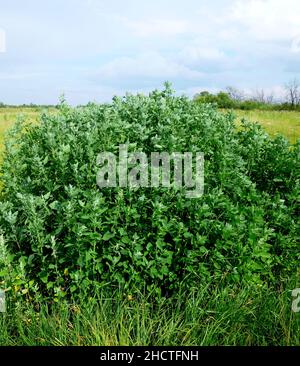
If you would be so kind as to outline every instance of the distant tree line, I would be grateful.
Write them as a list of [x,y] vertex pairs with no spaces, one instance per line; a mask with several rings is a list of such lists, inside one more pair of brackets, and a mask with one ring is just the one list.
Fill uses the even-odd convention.
[[293,79],[284,85],[285,95],[281,100],[275,100],[273,93],[268,94],[262,89],[257,90],[251,97],[247,97],[243,91],[233,87],[227,87],[225,91],[221,91],[215,94],[207,91],[202,91],[194,96],[194,101],[201,103],[212,103],[217,104],[219,108],[250,110],[254,109],[275,110],[293,110],[300,111],[300,83],[297,79]]
[[58,106],[56,105],[42,105],[30,103],[31,104],[24,104],[16,105],[6,104],[2,102],[0,102],[0,108],[34,108],[38,109],[45,108],[55,108]]

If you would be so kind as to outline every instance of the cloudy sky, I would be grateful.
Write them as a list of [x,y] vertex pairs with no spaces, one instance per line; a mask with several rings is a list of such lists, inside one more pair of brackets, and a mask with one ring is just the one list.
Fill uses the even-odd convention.
[[0,101],[13,104],[28,103],[56,103],[63,92],[71,104],[85,103],[89,101],[109,101],[113,95],[121,95],[126,92],[147,92],[152,89],[161,87],[164,80],[170,80],[177,91],[191,96],[204,89],[214,91],[233,85],[250,93],[263,87],[267,92],[274,91],[278,96],[282,92],[284,83],[300,74],[300,0],[145,0],[25,0],[0,1]]

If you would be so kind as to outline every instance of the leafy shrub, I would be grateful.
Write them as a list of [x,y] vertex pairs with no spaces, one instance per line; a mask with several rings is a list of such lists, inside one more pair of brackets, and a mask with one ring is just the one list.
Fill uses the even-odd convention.
[[195,101],[199,103],[213,103],[217,104],[219,108],[238,108],[240,102],[233,100],[228,93],[224,92],[219,92],[219,93],[215,95],[210,93],[206,91],[204,91],[194,97]]
[[[4,184],[0,204],[0,219],[3,255],[0,264],[0,275],[20,292],[26,294],[37,291],[55,298],[84,289],[88,291],[101,287],[145,288],[166,294],[176,290],[182,282],[187,287],[197,287],[199,283],[208,281],[233,283],[242,282],[261,284],[266,282],[275,283],[295,273],[299,263],[299,202],[299,160],[300,143],[293,147],[283,138],[273,140],[256,125],[244,123],[244,128],[237,132],[232,114],[221,114],[211,105],[195,103],[184,97],[175,97],[167,84],[163,91],[154,91],[148,96],[139,95],[113,99],[112,103],[102,105],[90,104],[85,107],[71,108],[62,102],[58,114],[43,114],[38,126],[29,126],[21,122],[16,125],[7,142],[1,178]],[[130,142],[132,151],[142,150],[149,155],[152,151],[203,151],[205,156],[205,193],[201,198],[187,199],[184,192],[163,188],[141,188],[136,190],[123,188],[101,189],[96,184],[97,165],[96,158],[99,153],[105,151],[117,152],[119,144]]]

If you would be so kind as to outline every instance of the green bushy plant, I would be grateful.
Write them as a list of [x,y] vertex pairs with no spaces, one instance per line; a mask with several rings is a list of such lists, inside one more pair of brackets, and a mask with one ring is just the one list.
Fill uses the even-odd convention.
[[238,101],[233,100],[228,93],[224,92],[220,92],[217,94],[212,94],[206,91],[205,91],[198,94],[196,95],[194,99],[197,103],[213,103],[217,104],[219,108],[238,108],[240,102]]
[[[255,125],[245,125],[241,131],[236,131],[233,114],[222,114],[212,105],[194,103],[185,97],[175,97],[168,84],[163,91],[154,91],[147,96],[140,95],[121,98],[115,97],[111,104],[98,105],[90,103],[87,107],[71,108],[62,100],[58,114],[42,114],[39,125],[29,126],[21,122],[16,125],[6,143],[5,159],[1,168],[1,176],[4,186],[1,193],[0,208],[0,222],[3,240],[11,256],[9,265],[16,273],[7,277],[7,263],[0,262],[0,274],[8,282],[14,283],[16,277],[22,279],[16,290],[29,296],[36,290],[55,299],[83,290],[90,291],[103,287],[143,288],[165,294],[175,292],[179,283],[194,287],[205,281],[232,283],[246,282],[256,284],[275,283],[295,273],[299,263],[299,144],[293,147],[283,138],[273,140]],[[180,152],[203,152],[205,157],[205,192],[201,198],[187,199],[183,191],[164,188],[141,188],[136,190],[124,188],[100,189],[96,183],[97,168],[96,157],[100,152],[109,151],[116,153],[119,144],[129,143],[132,151],[142,151],[148,154],[155,151]]]

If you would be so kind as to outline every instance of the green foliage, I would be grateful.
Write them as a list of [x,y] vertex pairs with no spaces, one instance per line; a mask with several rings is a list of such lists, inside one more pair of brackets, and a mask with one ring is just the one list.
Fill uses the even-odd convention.
[[217,104],[219,108],[238,108],[237,106],[238,102],[232,99],[228,93],[224,92],[220,92],[217,94],[212,94],[206,91],[203,91],[195,96],[195,101],[199,103],[210,103]]
[[237,109],[246,111],[255,110],[278,111],[300,111],[300,105],[293,105],[289,103],[285,102],[280,103],[264,102],[257,100],[253,98],[247,99],[239,99],[241,100],[231,98],[230,94],[222,91],[216,94],[209,93],[208,91],[202,91],[194,96],[194,101],[197,103],[202,103],[206,104],[209,103],[216,104],[219,108],[232,109]]
[[[299,264],[299,186],[299,143],[293,147],[283,137],[273,140],[256,125],[246,125],[237,133],[232,114],[221,114],[214,106],[190,101],[184,97],[175,97],[167,84],[163,91],[154,91],[148,96],[139,95],[113,99],[112,104],[99,105],[93,104],[79,108],[71,108],[62,100],[58,114],[43,114],[39,125],[25,125],[20,121],[11,132],[11,136],[6,143],[6,152],[1,173],[4,186],[1,194],[0,217],[3,251],[8,251],[0,263],[0,275],[8,287],[15,291],[17,296],[26,296],[30,299],[40,293],[55,300],[84,290],[88,293],[96,289],[106,287],[138,288],[165,295],[176,292],[180,283],[189,288],[208,281],[228,283],[276,283],[295,274]],[[96,158],[99,153],[105,151],[117,152],[119,144],[129,142],[131,151],[144,151],[148,156],[155,151],[205,152],[205,193],[201,198],[187,199],[184,192],[163,188],[141,188],[136,190],[123,188],[101,189],[96,184],[97,165]]]

